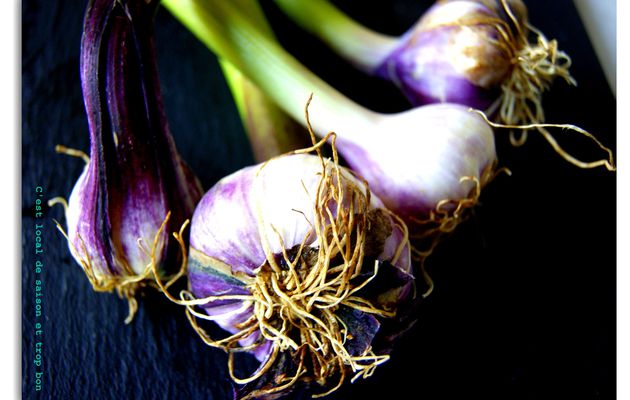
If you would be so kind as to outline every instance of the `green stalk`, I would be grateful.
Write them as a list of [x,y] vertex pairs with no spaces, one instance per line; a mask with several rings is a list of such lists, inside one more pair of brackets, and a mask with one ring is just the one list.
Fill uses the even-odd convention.
[[262,32],[249,18],[244,16],[227,1],[217,0],[164,0],[163,5],[199,39],[219,56],[228,60],[280,106],[283,110],[297,121],[304,122],[304,107],[309,97],[313,94],[313,100],[309,108],[313,128],[317,134],[324,135],[332,126],[338,132],[342,132],[346,139],[353,141],[352,135],[358,135],[362,130],[371,129],[379,118],[377,114],[355,103],[341,94],[302,65],[285,51],[280,45]]
[[366,28],[350,18],[326,0],[275,0],[276,4],[295,22],[301,27],[321,40],[336,52],[364,72],[371,73],[381,65],[385,59],[394,49],[398,42],[399,38],[377,33]]
[[[307,147],[310,143],[307,132],[287,115],[267,96],[228,61],[219,58],[219,62],[231,92],[251,146],[254,158],[257,163],[263,162],[275,156],[297,149]],[[275,41],[274,35],[257,0],[234,0],[234,4],[241,9],[248,11],[248,15],[264,35]]]
[[220,64],[229,87],[231,91],[241,119],[250,143],[255,161],[259,163],[266,161],[273,157],[298,149],[308,147],[311,143],[307,132],[302,126],[298,124],[285,113],[255,85],[230,63],[220,58]]

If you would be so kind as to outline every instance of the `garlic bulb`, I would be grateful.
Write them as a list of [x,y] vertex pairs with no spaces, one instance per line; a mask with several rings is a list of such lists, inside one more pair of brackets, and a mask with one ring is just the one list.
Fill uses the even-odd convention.
[[137,308],[135,293],[150,277],[151,263],[162,265],[174,262],[179,247],[169,245],[168,231],[179,226],[191,215],[202,192],[200,184],[179,156],[169,130],[161,98],[153,39],[153,18],[157,3],[138,0],[120,1],[92,0],[86,11],[81,48],[81,81],[91,140],[89,161],[74,187],[66,211],[68,243],[73,256],[83,269],[96,291],[116,291],[130,302],[129,322]]
[[[305,154],[294,154],[273,159],[261,165],[245,168],[224,178],[206,193],[195,211],[191,225],[188,273],[190,284],[189,304],[201,305],[203,313],[189,306],[188,311],[194,326],[208,344],[222,348],[230,353],[230,368],[236,383],[273,382],[268,385],[259,384],[252,393],[276,393],[288,390],[296,384],[315,384],[323,390],[335,390],[349,372],[366,377],[389,356],[371,347],[381,325],[396,320],[397,307],[411,299],[413,280],[410,259],[410,250],[405,224],[382,206],[382,202],[369,192],[366,184],[331,160]],[[260,368],[249,378],[235,378],[232,368],[234,352],[248,351],[260,361]],[[214,321],[231,334],[223,339],[211,339],[197,323],[195,317]]]

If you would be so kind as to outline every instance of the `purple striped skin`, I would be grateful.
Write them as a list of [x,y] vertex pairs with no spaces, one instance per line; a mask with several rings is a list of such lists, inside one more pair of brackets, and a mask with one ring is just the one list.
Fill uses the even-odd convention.
[[[313,197],[320,177],[321,161],[314,155],[294,155],[280,158],[270,162],[256,178],[260,166],[247,167],[222,179],[205,194],[194,213],[191,225],[190,243],[191,247],[228,265],[234,271],[254,278],[257,270],[266,260],[257,218],[257,203],[265,221],[266,235],[272,234],[268,226],[272,225],[281,232],[285,248],[289,249],[301,243],[311,226],[307,221],[313,221],[312,198],[304,194],[304,186]],[[245,282],[229,281],[219,279],[195,259],[194,253],[190,254],[188,268],[191,291],[197,298],[225,294],[247,294]],[[252,316],[252,307],[246,308],[241,301],[215,301],[204,306],[204,310],[220,326],[229,332],[236,332],[234,325]],[[392,225],[393,231],[384,244],[384,249],[377,259],[388,260],[393,257],[394,252],[403,239],[402,230]],[[409,247],[406,245],[395,267],[412,280]],[[262,363],[269,354],[271,347],[269,342],[265,343],[251,353]],[[395,295],[397,302],[411,294],[411,282],[398,291],[391,293],[387,300],[392,301],[391,297]],[[280,242],[270,239],[270,251],[276,255],[281,254]],[[372,193],[370,208],[384,208],[383,203]],[[307,246],[317,247],[316,237],[312,236],[305,242]],[[256,333],[240,344],[245,345],[256,340],[260,337]],[[358,184],[357,180],[344,171],[343,176]],[[377,331],[380,323],[374,318],[373,325]],[[263,188],[263,192],[256,192],[256,186]]]
[[[414,43],[397,49],[378,70],[377,75],[390,79],[397,85],[412,105],[417,106],[435,103],[452,103],[463,104],[478,109],[487,109],[500,94],[499,88],[495,86],[485,88],[471,82],[470,78],[455,69],[449,57],[443,49],[448,46],[452,28],[444,28],[436,32],[432,31],[417,33]],[[421,57],[420,55],[427,52],[428,47],[436,53],[431,57]]]
[[[250,194],[250,190],[257,167],[253,166],[244,168],[238,172],[238,179],[232,179],[224,178],[212,187],[203,197],[200,201],[192,219],[190,241],[191,246],[205,254],[219,259],[229,265],[236,271],[252,276],[265,258],[256,229],[256,219],[252,211]],[[229,238],[225,235],[224,229],[217,229],[217,221],[225,221],[224,212],[226,206],[230,209],[232,218],[228,221],[231,226],[224,227],[231,230]],[[197,283],[191,279],[191,283]]]
[[462,177],[473,177],[484,186],[484,175],[495,166],[497,158],[492,128],[478,115],[469,111],[467,107],[455,104],[430,104],[396,115],[397,126],[392,127],[383,135],[366,135],[355,141],[341,137],[337,140],[338,150],[350,168],[370,183],[370,190],[380,198],[386,207],[404,220],[411,232],[415,229],[414,220],[426,220],[442,200],[455,201],[468,198],[475,185],[473,180],[461,182]]
[[[501,94],[501,83],[508,78],[513,68],[513,55],[502,47],[505,41],[499,38],[496,29],[491,26],[475,23],[474,18],[491,18],[508,23],[504,27],[514,27],[499,3],[493,1],[473,0],[453,0],[440,2],[434,5],[425,13],[417,24],[401,38],[401,44],[375,71],[376,75],[394,82],[414,106],[436,103],[457,103],[485,111]],[[510,7],[520,21],[524,21],[525,7],[520,0],[508,1]]]
[[[232,334],[238,331],[234,326],[248,319],[253,314],[253,306],[244,307],[243,302],[239,301],[234,301],[225,300],[212,302],[208,307],[204,307],[204,311],[220,326],[227,331]],[[189,265],[190,269],[188,276],[191,285],[192,291],[197,298],[201,298],[210,296],[234,294],[246,295],[250,292],[242,287],[203,273],[193,268]],[[271,342],[266,341],[259,346],[252,349],[250,353],[255,356],[257,360],[262,361],[268,357],[271,349]],[[239,343],[246,346],[254,343],[260,339],[260,333],[257,331]]]
[[77,261],[89,259],[97,277],[117,276],[142,273],[151,259],[138,246],[138,238],[142,239],[145,248],[150,249],[160,227],[169,211],[171,216],[156,252],[157,263],[162,264],[179,250],[170,235],[171,231],[178,230],[185,219],[190,217],[202,193],[201,185],[179,156],[169,129],[162,101],[155,56],[153,20],[158,1],[130,0],[91,0],[86,10],[81,48],[80,68],[82,88],[90,135],[90,160],[76,184],[70,197],[67,214],[68,234],[73,255]]

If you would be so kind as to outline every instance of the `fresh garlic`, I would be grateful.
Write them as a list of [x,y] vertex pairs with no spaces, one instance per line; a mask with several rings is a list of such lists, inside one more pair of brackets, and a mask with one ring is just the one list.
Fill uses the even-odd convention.
[[[562,158],[580,168],[596,168],[602,166],[609,170],[615,170],[613,153],[587,131],[570,124],[546,124],[542,100],[543,93],[549,89],[556,78],[561,78],[570,84],[576,84],[569,72],[571,61],[567,54],[559,50],[557,41],[548,39],[539,31],[528,23],[528,11],[522,0],[439,0],[401,37],[388,36],[371,30],[354,21],[326,0],[311,0],[307,2],[292,0],[275,0],[278,6],[303,28],[318,37],[342,57],[367,74],[376,75],[389,80],[398,86],[415,107],[435,103],[456,103],[481,110],[501,123],[487,122],[493,127],[510,129],[510,141],[515,146],[524,145],[529,130],[534,130],[542,135]],[[606,153],[607,157],[588,162],[575,158],[561,147],[547,128],[567,129],[585,136]],[[303,79],[318,96],[334,97],[327,89],[309,79]],[[300,72],[289,60],[284,60],[285,68]],[[252,76],[264,73],[252,69]],[[234,25],[240,28],[241,22],[235,19]],[[240,41],[234,41],[234,47],[241,47]],[[206,38],[206,32],[201,31],[199,37]],[[261,52],[263,58],[270,56]]]
[[[184,298],[191,322],[207,344],[224,349],[230,354],[230,372],[237,383],[256,386],[247,396],[281,394],[302,383],[310,382],[325,391],[332,391],[342,384],[347,374],[354,373],[356,378],[369,376],[389,355],[372,346],[383,326],[399,320],[401,316],[396,314],[400,306],[411,300],[413,280],[410,258],[410,248],[404,223],[386,209],[378,198],[370,193],[366,184],[332,160],[306,154],[292,154],[273,159],[261,165],[245,168],[224,178],[206,193],[195,211],[191,224],[188,272],[190,291]],[[237,378],[233,372],[234,354],[243,351],[251,353],[261,362],[258,370],[249,378]],[[198,323],[197,318],[213,321],[231,334],[223,339],[212,339]],[[204,312],[196,311],[194,305],[200,305]]]
[[333,130],[338,136],[338,150],[354,171],[367,180],[372,191],[381,198],[387,208],[404,218],[414,236],[433,236],[438,232],[451,231],[464,215],[463,210],[476,204],[480,189],[493,177],[496,155],[492,129],[486,121],[467,107],[455,104],[433,104],[394,114],[384,114],[371,111],[347,98],[307,69],[266,35],[243,13],[229,3],[216,0],[165,0],[163,4],[198,37],[218,54],[228,60],[297,121],[304,121],[303,103],[312,96],[309,112],[312,116],[313,130],[317,136],[323,137]]
[[[570,57],[558,49],[556,40],[548,41],[542,34],[527,23],[527,9],[521,0],[445,0],[434,4],[407,33],[400,38],[398,47],[383,61],[376,74],[393,81],[415,106],[437,102],[454,102],[490,112],[498,111],[498,118],[501,122],[514,125],[545,122],[544,111],[542,105],[542,95],[557,76],[572,84],[576,84],[568,71],[570,64]],[[537,35],[537,42],[529,42],[530,31]]]
[[[350,167],[369,182],[371,188],[383,201],[388,208],[393,210],[407,222],[412,232],[416,227],[414,222],[423,221],[440,212],[450,213],[461,204],[474,200],[483,186],[493,177],[497,160],[493,132],[483,118],[464,107],[452,104],[437,104],[421,107],[402,113],[382,116],[375,124],[353,134],[351,128],[339,131],[339,150]],[[316,116],[319,108],[314,104],[312,114]]]
[[96,291],[115,291],[129,300],[130,313],[126,322],[130,321],[137,308],[135,293],[150,277],[152,261],[169,270],[169,263],[174,263],[179,247],[170,245],[168,231],[179,226],[191,215],[202,192],[199,182],[180,158],[169,130],[161,98],[153,39],[153,17],[158,1],[131,0],[127,1],[92,0],[86,11],[81,48],[81,81],[91,140],[90,157],[73,190],[66,208],[67,231],[66,235],[72,256],[82,268]]
[[437,0],[405,34],[398,37],[386,35],[372,30],[353,20],[326,0],[311,0],[307,2],[292,0],[275,0],[276,4],[292,19],[303,28],[319,38],[343,58],[365,73],[382,77],[396,84],[414,106],[436,103],[457,103],[483,110],[489,114],[498,111],[497,119],[502,123],[512,125],[544,122],[542,95],[557,76],[571,84],[575,83],[569,72],[570,57],[559,49],[556,40],[550,40],[528,23],[527,8],[522,0]]

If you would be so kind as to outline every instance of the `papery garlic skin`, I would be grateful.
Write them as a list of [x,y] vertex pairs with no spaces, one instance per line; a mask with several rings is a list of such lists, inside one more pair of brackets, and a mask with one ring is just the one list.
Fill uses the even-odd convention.
[[[509,125],[525,125],[541,123],[545,120],[542,98],[544,92],[549,90],[556,77],[560,77],[570,84],[576,84],[569,71],[571,60],[567,54],[559,50],[557,41],[548,39],[527,22],[527,6],[520,0],[443,0],[436,3],[422,16],[416,25],[400,38],[397,46],[375,70],[376,75],[389,80],[397,85],[414,106],[436,103],[458,103],[484,111],[500,122]],[[513,143],[522,144],[525,138],[517,140],[512,139]]]
[[[123,1],[91,0],[86,9],[80,59],[81,81],[90,134],[90,159],[72,191],[66,212],[68,242],[72,255],[85,271],[96,290],[109,291],[116,289],[124,297],[133,297],[137,283],[147,277],[152,262],[161,267],[168,261],[170,270],[177,270],[176,259],[177,246],[169,245],[171,232],[178,229],[191,214],[202,193],[201,185],[179,156],[169,129],[161,97],[153,38],[153,19],[158,1],[130,0]],[[163,227],[168,214],[171,218]]]
[[[191,224],[190,243],[191,249],[188,273],[191,291],[196,298],[211,296],[247,294],[249,289],[246,283],[257,275],[270,256],[281,258],[283,252],[305,243],[306,248],[318,249],[321,244],[311,228],[316,224],[315,201],[322,171],[322,159],[312,155],[290,155],[274,159],[265,164],[245,168],[222,179],[204,195],[195,211]],[[412,277],[409,247],[405,228],[388,215],[385,219],[391,230],[378,254],[373,254],[377,260],[390,260],[394,265],[381,268],[392,268],[409,277],[410,282],[394,293],[400,303],[411,294]],[[232,333],[239,331],[236,325],[252,316],[252,305],[242,301],[226,301],[212,301],[203,307],[205,312],[224,329]],[[365,195],[365,184],[341,167],[340,174],[344,187],[349,184],[357,186]],[[261,345],[251,352],[262,362],[269,356],[273,343],[264,340]],[[369,205],[370,210],[383,209],[383,203],[372,194]],[[209,268],[208,259],[212,263],[219,263],[233,272],[226,274],[216,272],[221,268]],[[240,343],[245,346],[259,339],[259,331]],[[332,175],[332,160],[326,160],[327,173]],[[349,207],[347,198],[341,203],[331,207]],[[368,255],[370,249],[363,249]]]
[[431,212],[436,210],[439,203],[445,201],[457,201],[469,198],[473,190],[486,184],[497,161],[493,131],[481,116],[466,107],[454,104],[432,104],[380,120],[375,132],[367,131],[361,135],[346,135],[339,131],[338,149],[350,167],[369,182],[371,190],[381,199],[387,208],[393,210],[412,227],[411,220],[428,218]]
[[413,29],[401,38],[399,47],[384,61],[376,74],[390,79],[400,87],[403,92],[414,105],[452,102],[466,105],[479,109],[485,109],[501,95],[500,86],[512,69],[514,64],[512,48],[508,38],[500,35],[496,27],[505,29],[510,25],[500,26],[505,22],[498,17],[497,11],[487,7],[480,2],[463,0],[457,1],[438,2],[427,11]]

